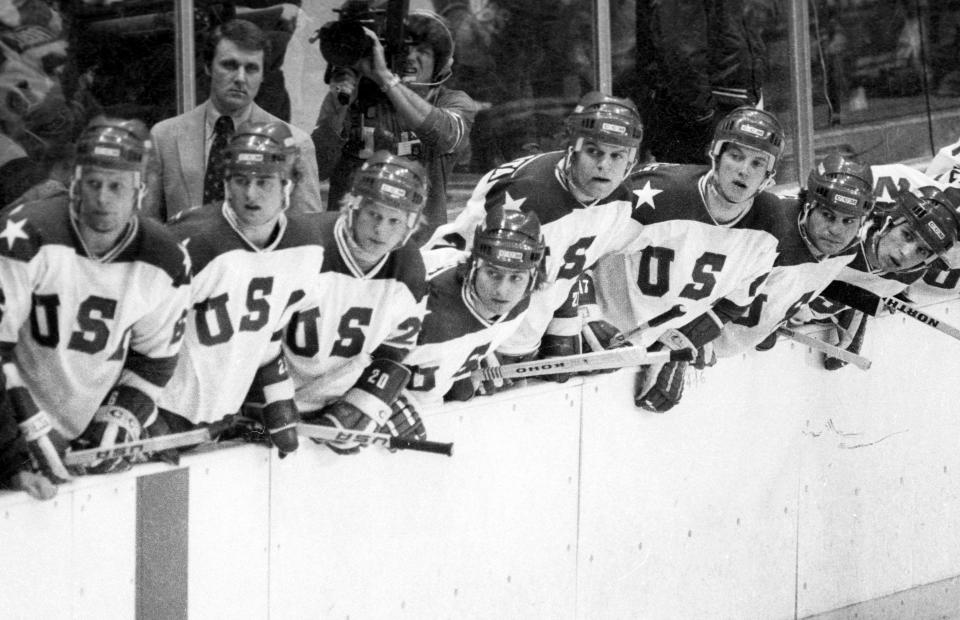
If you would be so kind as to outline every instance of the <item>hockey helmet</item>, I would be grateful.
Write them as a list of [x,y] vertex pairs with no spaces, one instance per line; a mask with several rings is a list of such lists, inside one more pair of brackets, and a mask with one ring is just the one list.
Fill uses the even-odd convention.
[[545,255],[545,244],[539,219],[535,212],[524,212],[517,209],[505,209],[500,205],[489,208],[483,222],[477,226],[474,236],[472,258],[480,258],[491,264],[510,269],[538,269]]
[[807,205],[812,206],[819,206],[860,218],[868,216],[873,208],[873,176],[869,166],[861,164],[838,153],[830,153],[809,173],[807,185]]
[[150,156],[151,141],[149,132],[142,121],[112,118],[100,115],[90,121],[77,140],[76,149],[76,163],[77,167],[94,166],[116,170],[126,170],[144,173]]
[[710,149],[710,155],[714,158],[719,157],[725,143],[730,142],[765,152],[773,156],[773,161],[769,169],[774,170],[784,150],[785,133],[780,123],[774,115],[768,112],[747,106],[743,106],[733,110],[722,119],[716,126]]
[[249,121],[240,125],[224,150],[224,177],[237,173],[277,174],[283,179],[289,179],[296,156],[296,148],[290,128],[284,123],[279,121],[267,122],[255,122]]
[[584,95],[566,121],[566,128],[568,145],[578,152],[586,138],[602,144],[611,144],[629,147],[633,157],[638,151],[643,135],[643,125],[639,112],[633,102],[628,99],[609,96],[595,90]]
[[956,243],[960,229],[960,220],[956,208],[943,192],[933,187],[923,187],[918,191],[922,195],[918,196],[909,191],[900,192],[894,211],[896,217],[905,219],[914,231],[933,253],[944,259],[945,253]]
[[[409,216],[408,222],[411,227],[417,222],[426,202],[428,183],[426,171],[420,163],[397,156],[385,150],[381,150],[374,153],[355,174],[350,192],[355,196],[380,205],[405,211]],[[359,208],[361,200],[352,202],[352,208]]]

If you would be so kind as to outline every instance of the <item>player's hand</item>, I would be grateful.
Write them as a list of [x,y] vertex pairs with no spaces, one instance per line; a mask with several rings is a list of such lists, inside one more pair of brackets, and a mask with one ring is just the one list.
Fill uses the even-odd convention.
[[[621,331],[604,319],[586,322],[581,333],[583,352],[595,352],[617,348],[632,346],[624,337]],[[615,372],[616,368],[608,369],[583,371],[578,374],[585,375],[601,374]]]
[[297,450],[299,446],[297,427],[299,416],[293,400],[288,399],[267,404],[264,408],[262,413],[264,425],[272,444],[277,447],[281,459],[287,455]]
[[52,499],[57,494],[57,486],[42,474],[30,471],[23,471],[15,473],[10,479],[9,484],[9,489],[23,491],[35,499],[44,500]]
[[377,432],[385,432],[395,437],[424,441],[427,436],[424,425],[417,410],[404,393],[397,397],[392,406],[393,413],[384,426],[379,428]]
[[[547,333],[542,337],[540,347],[538,353],[538,359],[542,359],[575,355],[581,353],[580,346],[580,335],[556,335]],[[540,376],[540,379],[547,381],[553,381],[559,383],[564,383],[572,377],[574,373],[559,373]]]
[[[374,432],[378,427],[377,423],[356,406],[343,400],[339,400],[325,406],[314,416],[304,416],[304,421],[343,430],[362,432]],[[314,443],[325,445],[338,454],[345,455],[357,454],[363,446],[355,442],[330,442],[313,438]]]
[[[638,384],[635,394],[635,405],[640,408],[657,413],[664,413],[680,402],[683,393],[685,373],[689,362],[667,362],[669,363],[643,366],[638,375]],[[650,351],[662,350],[661,345],[655,344]]]
[[[102,405],[96,412],[84,432],[72,442],[73,449],[78,450],[94,448],[109,448],[119,444],[127,443],[139,440],[144,434],[141,423],[132,411],[117,405]],[[132,466],[133,457],[120,456],[95,461],[83,466],[83,472],[97,474],[125,471]]]
[[694,368],[701,370],[713,366],[718,362],[714,348],[713,342],[709,342],[697,349],[696,357],[693,363]]
[[379,38],[375,32],[365,26],[363,29],[366,36],[372,43],[371,53],[357,62],[356,67],[362,75],[379,83],[375,78],[391,73],[386,61],[384,48]]
[[57,484],[68,482],[73,479],[73,475],[67,468],[61,459],[68,446],[68,442],[53,426],[48,414],[40,409],[32,416],[18,425],[23,436],[34,468],[52,483]]

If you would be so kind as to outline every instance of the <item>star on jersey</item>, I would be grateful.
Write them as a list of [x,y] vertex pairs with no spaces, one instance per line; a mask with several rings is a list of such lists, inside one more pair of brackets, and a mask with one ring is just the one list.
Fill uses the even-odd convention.
[[4,230],[0,233],[0,237],[6,241],[9,250],[12,250],[16,240],[21,239],[27,240],[30,237],[22,230],[27,221],[26,219],[16,221],[9,219],[6,223]]
[[504,193],[504,202],[503,207],[504,211],[513,210],[519,211],[522,204],[526,201],[526,197],[515,199],[510,196],[509,191]]
[[663,192],[662,190],[655,189],[651,187],[650,181],[647,181],[644,187],[633,191],[633,192],[638,198],[637,207],[647,204],[649,205],[651,209],[655,209],[654,199],[656,195]]

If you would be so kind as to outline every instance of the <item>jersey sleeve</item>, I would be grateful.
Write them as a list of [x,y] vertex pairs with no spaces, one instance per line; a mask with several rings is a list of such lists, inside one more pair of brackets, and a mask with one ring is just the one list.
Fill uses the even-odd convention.
[[423,323],[427,300],[426,295],[420,301],[416,301],[412,295],[405,294],[400,306],[406,309],[398,313],[400,320],[396,322],[389,334],[384,340],[371,354],[373,359],[386,358],[398,362],[402,362],[416,345]]
[[164,272],[158,272],[152,290],[156,292],[153,308],[131,326],[129,350],[118,384],[138,390],[154,401],[172,376],[185,332],[191,293],[189,269],[189,260],[185,259],[183,273],[173,277]]
[[37,412],[38,408],[13,361],[14,350],[18,341],[18,332],[28,319],[30,313],[34,278],[37,271],[43,268],[40,255],[28,261],[20,259],[0,250],[0,363],[2,367],[3,377],[17,421],[22,421]]

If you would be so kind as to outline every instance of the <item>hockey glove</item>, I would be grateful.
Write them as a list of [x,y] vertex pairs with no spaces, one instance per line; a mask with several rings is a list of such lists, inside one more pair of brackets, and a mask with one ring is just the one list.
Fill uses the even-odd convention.
[[392,415],[382,427],[377,432],[385,432],[395,437],[418,440],[422,441],[427,437],[424,425],[417,410],[404,393],[400,393],[392,405]]
[[[393,413],[392,405],[410,378],[410,371],[403,365],[388,359],[375,359],[364,370],[354,386],[339,400],[326,406],[318,412],[316,423],[340,429],[363,432],[372,432],[384,425]],[[339,454],[356,454],[361,446],[357,441],[335,442],[322,442]]]
[[[156,416],[153,401],[137,389],[121,385],[114,389],[96,412],[84,432],[72,442],[72,448],[76,450],[90,449],[96,447],[109,448],[119,444],[132,442],[148,436],[143,429],[153,422]],[[123,456],[98,460],[82,467],[84,472],[94,474],[110,473],[129,469],[138,456]]]
[[[538,359],[576,355],[581,353],[580,344],[580,335],[557,335],[546,333],[542,338],[538,354]],[[547,381],[552,381],[560,383],[564,383],[570,379],[573,375],[572,373],[559,373],[540,376],[540,379]]]
[[288,454],[296,451],[299,446],[297,427],[299,416],[293,400],[282,400],[267,404],[262,411],[263,422],[272,444],[277,447],[281,459]]
[[[853,353],[859,354],[862,348],[865,334],[865,329],[868,317],[862,312],[849,307],[837,316],[836,326],[838,337],[838,347],[843,348]],[[826,370],[837,370],[847,365],[845,361],[825,355],[823,363]]]
[[[669,362],[661,365],[652,365],[642,367],[638,377],[638,387],[635,393],[635,405],[641,408],[658,413],[666,412],[681,401],[688,362]],[[703,356],[702,366],[711,365],[707,363],[708,354],[701,351],[719,335],[723,326],[722,322],[711,310],[694,319],[679,329],[667,329],[649,350],[656,351],[666,348],[672,350],[690,349],[699,357]],[[709,357],[713,357],[711,348]]]

